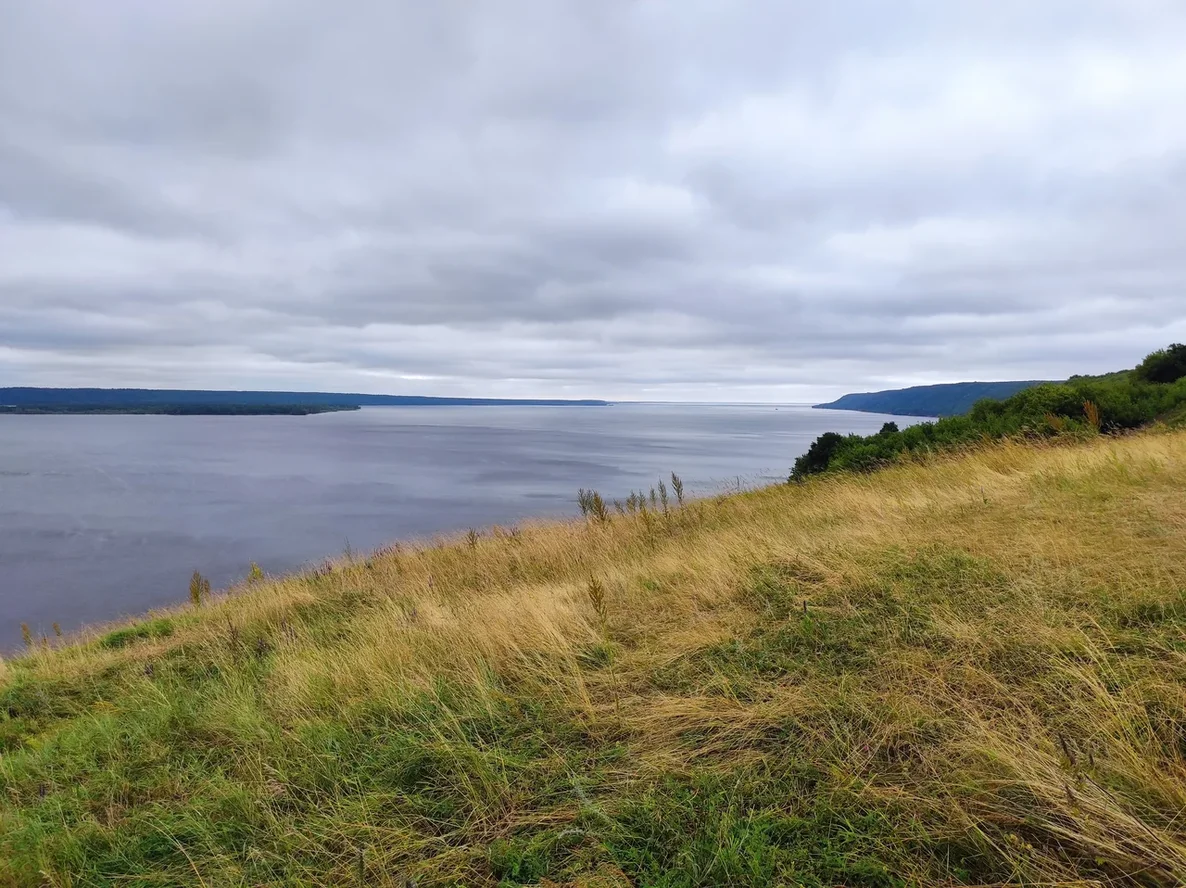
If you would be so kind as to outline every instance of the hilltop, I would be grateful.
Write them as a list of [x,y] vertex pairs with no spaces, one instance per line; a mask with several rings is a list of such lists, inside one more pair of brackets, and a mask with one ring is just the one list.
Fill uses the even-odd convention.
[[232,593],[60,644],[33,642],[0,681],[0,885],[313,885],[860,886],[1040,884],[1177,885],[1186,873],[1186,432],[1003,441],[950,456],[919,454],[871,474],[835,474],[732,496],[598,516],[593,498],[588,520],[498,529],[328,564],[300,576],[250,579]]

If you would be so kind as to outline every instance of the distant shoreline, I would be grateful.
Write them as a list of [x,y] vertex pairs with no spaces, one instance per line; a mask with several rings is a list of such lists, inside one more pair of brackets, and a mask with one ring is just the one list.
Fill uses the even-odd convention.
[[976,402],[984,399],[1003,400],[1022,390],[1041,384],[1041,381],[964,382],[917,386],[901,389],[847,394],[832,402],[813,405],[817,409],[828,409],[916,417],[939,417],[960,415],[969,412]]
[[137,404],[133,405],[0,405],[0,416],[7,415],[161,415],[184,416],[268,416],[279,415],[302,416],[333,412],[355,411],[362,409],[356,405],[293,405],[181,404]]
[[370,407],[421,406],[608,406],[608,402],[600,400],[528,399],[508,399],[365,394],[361,393],[138,389],[0,387],[0,414],[156,414],[179,415],[304,415]]

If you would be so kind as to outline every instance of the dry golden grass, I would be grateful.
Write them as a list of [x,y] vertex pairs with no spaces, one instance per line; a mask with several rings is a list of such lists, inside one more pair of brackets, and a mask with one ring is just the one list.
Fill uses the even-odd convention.
[[[153,615],[159,628],[112,644],[98,634],[1,665],[0,800],[0,884],[404,884],[537,883],[659,884],[1182,884],[1186,861],[1186,433],[1096,439],[1073,446],[1002,444],[957,457],[691,503],[648,522],[636,517],[531,525],[385,551],[303,576],[260,579],[201,606]],[[393,745],[415,749],[416,776],[374,785]],[[150,842],[144,811],[170,841]],[[219,816],[243,821],[229,839]]]

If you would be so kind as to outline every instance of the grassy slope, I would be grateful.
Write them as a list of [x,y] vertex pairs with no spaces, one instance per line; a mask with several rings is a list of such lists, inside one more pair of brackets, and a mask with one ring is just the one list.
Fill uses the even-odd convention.
[[[197,612],[182,610],[98,642],[33,654],[7,665],[0,700],[0,885],[407,885],[572,882],[584,885],[858,885],[1032,883],[1174,885],[1186,874],[1186,432],[1039,447],[1005,444],[967,456],[694,503],[665,520],[535,526],[417,550],[397,550],[312,575],[265,582]],[[605,594],[600,617],[590,595],[590,577]]]

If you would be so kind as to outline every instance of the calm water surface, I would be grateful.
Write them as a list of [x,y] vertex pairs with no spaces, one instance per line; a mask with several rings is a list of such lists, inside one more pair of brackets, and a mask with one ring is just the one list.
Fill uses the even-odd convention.
[[795,457],[823,431],[871,433],[890,417],[795,407],[631,405],[604,407],[399,407],[300,417],[0,416],[0,651],[18,646],[22,621],[41,635],[57,620],[65,630],[184,600],[191,571],[199,568],[218,588],[244,576],[252,560],[270,572],[287,571],[351,548],[362,552],[388,542],[539,516],[574,514],[577,488],[596,488],[608,497],[620,496],[676,470],[690,491],[701,493],[783,479]]

